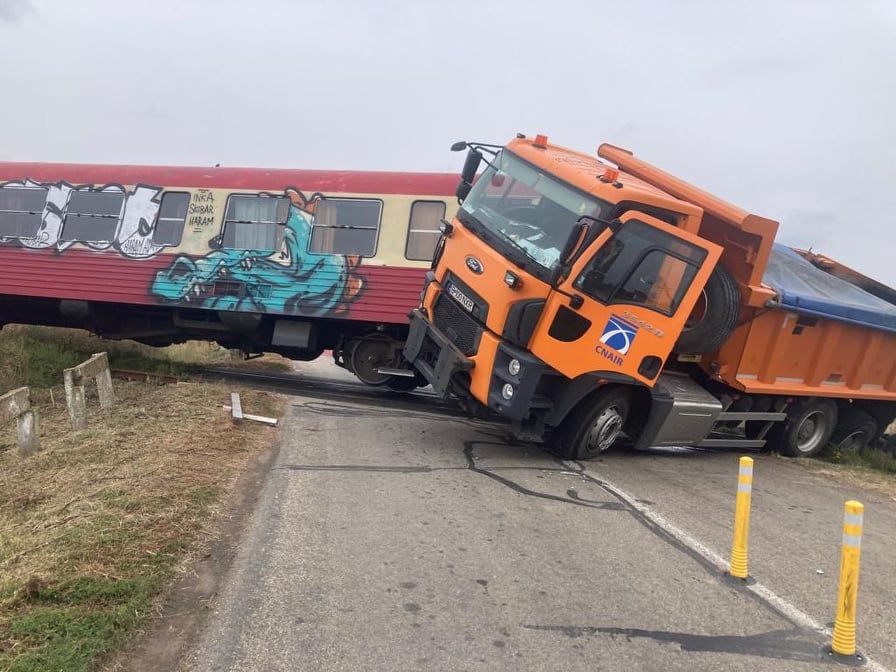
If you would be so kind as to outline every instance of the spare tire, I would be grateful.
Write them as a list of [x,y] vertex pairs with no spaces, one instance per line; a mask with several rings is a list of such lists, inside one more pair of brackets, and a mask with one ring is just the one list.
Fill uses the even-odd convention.
[[716,351],[727,341],[737,324],[739,318],[741,301],[739,288],[733,276],[722,266],[716,266],[704,288],[702,295],[687,321],[675,345],[675,351],[682,354],[703,354]]

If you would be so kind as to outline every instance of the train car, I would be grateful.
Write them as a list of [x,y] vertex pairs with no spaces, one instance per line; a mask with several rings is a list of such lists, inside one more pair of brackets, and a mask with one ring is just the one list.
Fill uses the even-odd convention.
[[365,383],[407,389],[419,382],[400,354],[407,330],[409,310],[416,306],[443,219],[454,216],[456,174],[328,171],[208,167],[154,167],[0,162],[0,322],[85,328],[107,339],[131,339],[158,347],[197,338],[249,353],[275,352],[294,359],[311,360],[330,348],[337,363],[351,370]]

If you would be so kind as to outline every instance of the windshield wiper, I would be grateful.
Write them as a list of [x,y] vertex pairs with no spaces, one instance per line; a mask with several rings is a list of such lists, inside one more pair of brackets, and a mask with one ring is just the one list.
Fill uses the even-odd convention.
[[519,266],[539,277],[545,269],[518,243],[502,230],[489,228],[467,210],[459,209],[456,216],[472,233],[494,247],[497,243],[498,237],[494,233],[500,233],[500,237],[511,243],[512,248],[507,250],[505,256]]
[[526,257],[530,259],[535,260],[525,247],[521,245],[502,229],[497,229],[497,231],[502,237],[513,245],[517,249],[524,253]]

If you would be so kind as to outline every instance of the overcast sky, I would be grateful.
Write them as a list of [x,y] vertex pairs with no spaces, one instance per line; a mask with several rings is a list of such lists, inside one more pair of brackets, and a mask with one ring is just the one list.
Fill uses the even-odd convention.
[[608,140],[755,213],[781,220],[780,241],[822,252],[896,287],[893,233],[896,213],[896,0],[668,0],[601,2],[594,0],[149,0],[0,0],[0,160],[403,170],[459,170],[463,157],[447,150],[456,139],[504,142],[517,132],[547,134],[553,141],[588,152]]

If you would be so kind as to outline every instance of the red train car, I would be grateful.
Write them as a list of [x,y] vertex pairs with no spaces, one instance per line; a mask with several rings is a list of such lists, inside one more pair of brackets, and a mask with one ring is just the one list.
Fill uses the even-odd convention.
[[331,348],[338,363],[353,371],[363,382],[405,388],[415,384],[401,355],[410,309],[416,306],[443,219],[454,216],[456,174],[81,165],[30,163],[0,163],[0,322],[86,328],[106,338],[126,338],[157,346],[201,338],[249,352],[276,352],[295,359],[311,360]]

